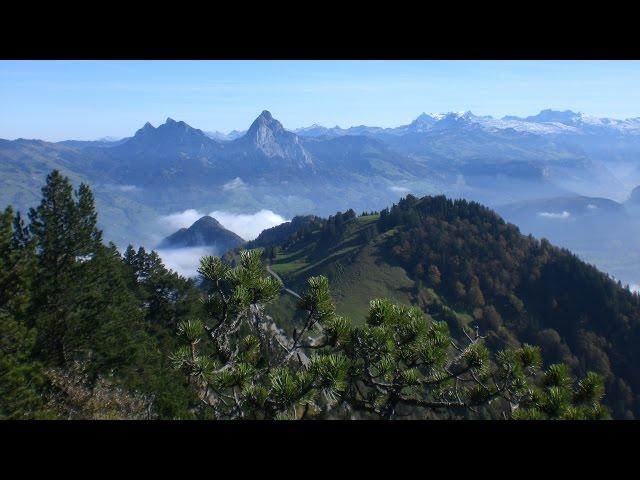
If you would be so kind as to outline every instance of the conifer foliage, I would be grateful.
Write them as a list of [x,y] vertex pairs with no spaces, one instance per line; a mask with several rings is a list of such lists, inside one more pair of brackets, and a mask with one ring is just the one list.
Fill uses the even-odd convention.
[[189,417],[190,393],[169,366],[166,357],[176,344],[170,328],[177,323],[179,316],[198,308],[196,284],[167,271],[157,257],[140,251],[136,257],[143,265],[124,260],[114,245],[103,245],[92,193],[88,186],[82,185],[74,192],[70,180],[54,170],[47,178],[39,206],[30,210],[28,226],[9,206],[0,216],[0,418],[124,418]]
[[391,419],[407,417],[420,418],[430,415],[472,417],[482,408],[491,410],[492,414],[518,418],[594,419],[607,417],[607,411],[600,404],[603,395],[602,380],[592,372],[576,383],[564,365],[553,365],[543,372],[539,349],[528,345],[490,355],[479,334],[468,335],[466,344],[459,345],[451,338],[446,323],[434,321],[417,308],[396,305],[385,299],[372,300],[366,326],[355,328],[347,318],[337,315],[331,299],[328,281],[325,277],[310,277],[307,291],[300,299],[299,306],[305,313],[305,322],[288,340],[264,313],[264,306],[277,297],[281,284],[268,274],[260,259],[260,252],[242,251],[238,266],[233,267],[212,256],[203,258],[199,272],[210,282],[211,290],[206,300],[207,316],[203,319],[194,318],[180,323],[178,330],[184,344],[171,355],[174,367],[184,373],[200,399],[203,412],[214,419],[232,419],[374,418]]

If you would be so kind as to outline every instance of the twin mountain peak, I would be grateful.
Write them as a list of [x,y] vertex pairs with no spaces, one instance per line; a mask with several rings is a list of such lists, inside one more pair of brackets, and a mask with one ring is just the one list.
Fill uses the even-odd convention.
[[235,134],[229,141],[222,141],[223,135],[218,133],[208,134],[199,129],[194,128],[182,121],[176,121],[169,117],[163,125],[155,127],[148,122],[140,129],[136,133],[132,140],[139,145],[147,144],[152,148],[160,144],[173,143],[189,150],[217,150],[231,152],[236,150],[244,152],[251,151],[262,154],[268,158],[278,157],[290,160],[293,164],[301,168],[313,164],[311,156],[300,142],[298,136],[294,133],[286,130],[281,123],[272,116],[270,112],[265,110],[256,118],[247,131],[240,135]]

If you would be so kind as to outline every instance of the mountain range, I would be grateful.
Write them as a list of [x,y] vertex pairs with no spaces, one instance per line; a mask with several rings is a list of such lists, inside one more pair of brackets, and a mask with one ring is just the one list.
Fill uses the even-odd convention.
[[[38,140],[0,140],[0,204],[11,204],[23,211],[37,203],[39,189],[47,173],[56,168],[76,182],[90,183],[95,193],[106,237],[121,246],[134,242],[153,244],[157,241],[156,225],[159,217],[194,208],[203,211],[224,211],[236,214],[249,213],[267,208],[287,218],[305,214],[324,215],[352,208],[358,211],[382,208],[409,192],[419,195],[443,193],[453,197],[480,201],[499,210],[514,211],[509,205],[551,199],[581,197],[612,199],[631,212],[633,205],[626,201],[631,191],[640,184],[640,119],[622,120],[595,118],[570,111],[544,110],[537,115],[524,118],[509,116],[498,119],[465,113],[422,114],[409,124],[393,128],[362,126],[348,128],[315,126],[289,131],[267,111],[263,111],[245,131],[212,134],[171,118],[157,127],[147,123],[131,137],[90,142],[69,140],[55,143]],[[628,270],[616,270],[622,259],[610,260],[602,250],[584,258],[618,275],[628,275]],[[639,279],[628,277],[623,280],[637,283]]]
[[536,115],[524,118],[515,116],[505,116],[501,119],[497,119],[490,116],[478,116],[469,111],[463,112],[433,113],[422,113],[410,124],[392,128],[370,127],[364,125],[345,129],[338,127],[328,128],[315,124],[311,126],[297,129],[293,131],[302,136],[316,136],[327,135],[331,136],[350,135],[404,135],[410,133],[422,133],[435,130],[452,128],[479,128],[489,131],[494,131],[512,129],[516,131],[550,135],[579,134],[583,135],[598,132],[611,134],[615,133],[627,135],[640,135],[640,117],[623,120],[608,118],[598,118],[569,110],[563,111],[555,111],[547,108]]

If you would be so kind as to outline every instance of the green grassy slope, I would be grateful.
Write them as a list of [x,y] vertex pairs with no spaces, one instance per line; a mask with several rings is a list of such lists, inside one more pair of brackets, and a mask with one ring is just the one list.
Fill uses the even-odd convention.
[[[280,275],[287,287],[301,293],[308,278],[317,275],[324,275],[329,278],[333,297],[338,313],[347,316],[355,325],[364,323],[369,307],[370,301],[375,298],[388,298],[400,304],[423,304],[441,301],[433,290],[419,287],[409,276],[404,268],[395,264],[382,249],[382,244],[393,231],[388,231],[367,241],[363,237],[364,230],[376,223],[380,215],[370,215],[357,218],[348,224],[346,231],[336,243],[327,245],[320,240],[320,230],[313,232],[310,239],[300,241],[285,251],[279,250],[270,267]],[[269,307],[268,311],[276,318],[293,318],[296,302],[291,295],[283,295],[279,301]],[[454,312],[462,323],[467,323],[471,317],[467,314]]]
[[317,275],[326,275],[331,283],[332,291],[338,312],[349,317],[356,323],[363,323],[371,298],[387,297],[402,303],[412,303],[412,295],[415,287],[403,268],[387,264],[381,257],[378,237],[366,243],[361,240],[362,231],[377,220],[377,215],[358,218],[348,226],[347,231],[338,242],[329,246],[323,245],[319,239],[320,231],[314,232],[312,239],[302,242],[292,250],[278,253],[272,264],[273,270],[278,273],[289,287],[297,291],[303,289],[307,278]]

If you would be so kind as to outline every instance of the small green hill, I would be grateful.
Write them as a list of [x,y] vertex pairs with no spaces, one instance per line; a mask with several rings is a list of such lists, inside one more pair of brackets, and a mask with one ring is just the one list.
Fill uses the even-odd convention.
[[[442,304],[434,289],[423,288],[407,272],[404,267],[391,260],[384,246],[387,239],[394,234],[393,229],[380,235],[377,230],[380,215],[376,213],[351,218],[345,223],[344,230],[334,241],[323,236],[328,221],[317,222],[304,234],[295,234],[296,241],[287,240],[276,246],[270,262],[272,270],[279,275],[287,287],[295,291],[303,292],[308,277],[322,275],[329,277],[334,302],[338,313],[348,317],[355,325],[364,323],[370,301],[375,298],[388,298],[402,304]],[[282,295],[277,303],[269,306],[269,311],[275,318],[282,319],[296,318],[296,299],[290,295]],[[467,324],[471,318],[469,314],[449,310],[459,324]],[[283,324],[283,328],[291,330],[294,324]]]
[[357,323],[362,323],[372,298],[385,297],[410,305],[413,301],[415,285],[402,267],[390,265],[384,260],[384,254],[380,249],[382,240],[380,236],[364,242],[364,231],[376,223],[378,214],[357,218],[349,224],[345,233],[336,244],[328,244],[320,240],[321,230],[316,230],[310,238],[299,244],[295,250],[277,253],[272,263],[272,269],[281,276],[287,285],[294,289],[302,289],[307,278],[316,275],[326,275],[330,280],[337,310]]

